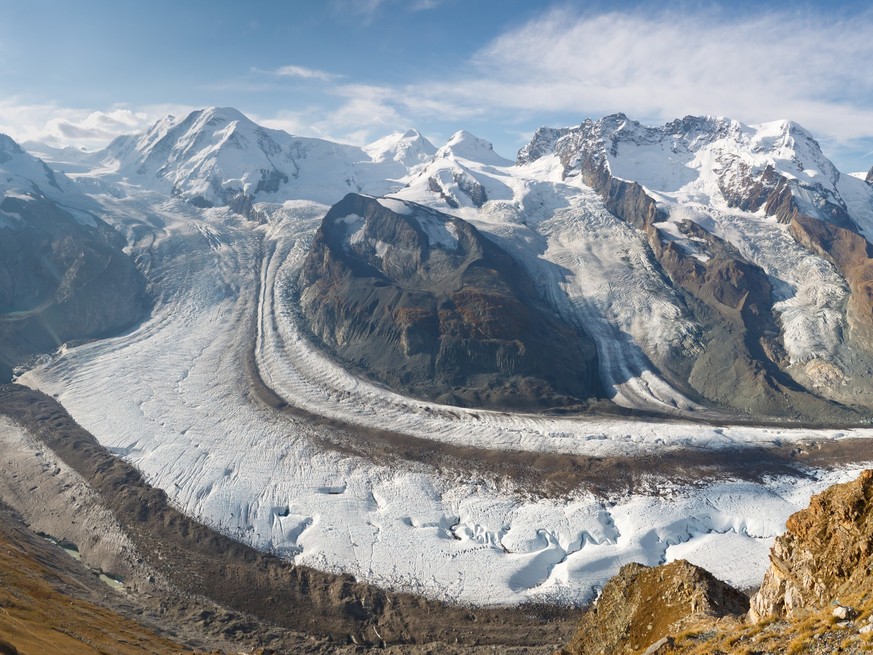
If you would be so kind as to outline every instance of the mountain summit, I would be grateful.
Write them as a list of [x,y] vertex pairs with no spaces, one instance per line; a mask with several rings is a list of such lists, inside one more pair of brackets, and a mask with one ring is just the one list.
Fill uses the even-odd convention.
[[399,188],[391,179],[407,174],[406,164],[414,165],[427,158],[433,146],[417,133],[385,142],[373,148],[375,158],[360,148],[313,138],[297,137],[280,130],[269,129],[256,124],[236,109],[213,107],[193,112],[181,120],[169,116],[159,121],[144,134],[119,137],[99,155],[102,165],[92,173],[114,179],[125,179],[130,183],[183,198],[197,206],[206,207],[221,205],[240,206],[261,201],[278,203],[292,199],[304,199],[330,204],[349,191],[366,191],[379,194]]
[[436,153],[437,149],[430,141],[413,128],[403,132],[397,132],[382,138],[362,148],[376,163],[390,160],[400,163],[407,169],[429,162]]

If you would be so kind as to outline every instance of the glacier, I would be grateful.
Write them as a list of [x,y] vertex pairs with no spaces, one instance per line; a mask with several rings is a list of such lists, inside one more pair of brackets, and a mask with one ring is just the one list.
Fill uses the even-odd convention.
[[[180,164],[169,178],[137,173],[131,149],[87,173],[71,173],[129,241],[128,250],[147,277],[155,309],[146,321],[120,336],[65,347],[45,363],[19,373],[17,381],[55,396],[78,422],[112,452],[133,464],[182,511],[243,542],[323,570],[345,572],[377,585],[462,603],[511,605],[529,601],[583,603],[625,562],[653,564],[681,557],[705,565],[716,575],[740,587],[754,586],[767,564],[767,550],[790,514],[804,507],[810,495],[856,475],[862,464],[749,481],[727,475],[687,485],[652,474],[635,490],[548,495],[479,470],[441,470],[400,458],[386,463],[331,447],[333,430],[364,441],[368,430],[388,430],[420,438],[496,451],[604,456],[680,455],[686,448],[701,451],[872,437],[873,428],[825,429],[711,423],[726,417],[689,399],[649,366],[664,343],[695,349],[695,326],[672,291],[663,285],[640,233],[607,212],[598,196],[577,178],[565,178],[554,154],[519,165],[497,156],[485,141],[461,132],[441,149],[429,148],[409,131],[364,149],[337,148],[345,167],[339,176],[328,155],[296,160],[302,169],[288,187],[254,196],[263,221],[249,221],[225,207],[197,207],[188,200],[212,188],[217,161],[227,179],[249,184],[236,168],[246,152],[229,159],[207,146],[199,168]],[[328,204],[350,190],[369,191],[394,207],[413,201],[466,219],[513,254],[540,284],[542,294],[566,320],[584,322],[597,341],[602,376],[616,404],[673,415],[672,420],[521,414],[443,406],[399,395],[347,372],[306,339],[292,298],[295,278]],[[845,290],[834,270],[796,252],[779,223],[722,206],[686,204],[693,194],[675,180],[654,180],[689,198],[662,196],[673,218],[690,211],[784,283],[780,305],[791,354],[799,362],[833,352]],[[252,390],[255,377],[298,413],[277,411]],[[170,122],[144,141],[150,154],[177,124]],[[224,145],[231,131],[225,121],[212,132]],[[488,199],[478,206],[467,192],[477,184]],[[204,145],[186,131],[184,143]]]

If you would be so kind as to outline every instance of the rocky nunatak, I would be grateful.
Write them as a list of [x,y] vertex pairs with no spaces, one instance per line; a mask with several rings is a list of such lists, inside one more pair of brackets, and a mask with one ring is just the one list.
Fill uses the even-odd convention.
[[337,357],[392,388],[441,402],[462,405],[540,407],[573,404],[601,393],[593,341],[579,329],[565,323],[537,297],[531,280],[510,256],[467,222],[412,203],[350,194],[329,210],[315,238],[299,279],[300,304],[312,334]]

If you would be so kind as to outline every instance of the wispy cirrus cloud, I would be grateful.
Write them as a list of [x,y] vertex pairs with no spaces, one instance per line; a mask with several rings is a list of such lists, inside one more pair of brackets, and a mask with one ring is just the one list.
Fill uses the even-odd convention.
[[399,8],[414,12],[432,10],[444,4],[446,0],[332,0],[332,4],[336,12],[354,15],[372,17],[381,9],[387,7]]
[[325,81],[329,81],[337,79],[342,76],[335,74],[320,70],[296,65],[286,65],[278,68],[271,73],[281,78],[288,78],[311,79]]
[[298,65],[288,64],[272,69],[266,69],[255,67],[251,67],[248,72],[240,76],[204,84],[202,88],[211,91],[258,93],[281,89],[283,85],[296,81],[321,83],[330,82],[342,79],[343,75],[322,70]]
[[318,137],[360,145],[371,139],[410,125],[410,115],[401,103],[395,102],[396,90],[390,87],[352,84],[335,86],[329,91],[339,101],[329,109],[319,104],[293,110],[283,110],[272,116],[256,116],[256,121],[267,127],[284,130],[293,134]]
[[752,122],[788,117],[839,140],[870,134],[873,129],[873,79],[862,64],[873,59],[873,12],[847,17],[829,15],[825,10],[796,12],[785,10],[732,17],[719,10],[688,12],[579,14],[565,9],[552,11],[495,39],[472,57],[473,76],[438,86],[439,95],[450,94],[465,103],[484,102],[491,106],[528,111],[584,111],[596,114],[620,111],[651,119],[668,119],[689,114],[720,114]]
[[392,132],[416,126],[420,127],[438,119],[460,120],[482,115],[482,111],[478,108],[453,105],[447,100],[421,93],[410,86],[397,87],[386,85],[352,84],[347,83],[331,86],[326,92],[336,100],[332,107],[316,105],[293,111],[282,111],[273,116],[257,116],[257,122],[275,129],[282,129],[293,134],[313,136],[359,145],[364,144]]

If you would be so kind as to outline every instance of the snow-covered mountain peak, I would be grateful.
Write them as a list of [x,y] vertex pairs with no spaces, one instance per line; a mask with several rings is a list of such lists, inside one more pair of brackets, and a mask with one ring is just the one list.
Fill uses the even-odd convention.
[[502,157],[495,152],[491,143],[474,135],[466,130],[458,130],[445,145],[436,152],[436,158],[458,158],[484,164],[500,166],[510,166],[512,162]]
[[623,114],[614,114],[594,123],[587,122],[580,126],[583,130],[587,128],[599,135],[602,140],[607,143],[612,157],[616,157],[624,144],[632,147],[659,144],[667,144],[672,151],[679,149],[691,152],[697,151],[720,139],[724,139],[739,135],[745,127],[740,123],[723,117],[701,116],[687,116],[681,119],[677,119],[660,127],[649,127],[629,118]]
[[226,122],[238,121],[255,125],[248,117],[238,110],[232,107],[214,107],[203,108],[200,112],[202,117],[209,121]]
[[621,114],[614,114],[595,121],[589,119],[574,128],[541,128],[519,153],[518,164],[527,164],[549,154],[558,155],[566,178],[587,169],[586,176],[605,174],[642,185],[662,203],[697,203],[723,211],[737,210],[775,215],[781,220],[788,220],[791,209],[785,202],[765,202],[772,194],[785,193],[802,212],[844,226],[850,226],[849,208],[841,195],[841,176],[809,132],[795,122],[782,120],[756,125],[746,125],[730,118],[713,116],[687,116],[660,126],[646,126]]
[[794,121],[780,120],[749,127],[750,137],[748,142],[752,153],[765,155],[771,157],[773,165],[786,175],[811,178],[824,176],[832,185],[836,185],[840,177],[839,172],[821,150],[820,145],[810,132]]
[[429,162],[437,151],[436,147],[416,129],[410,129],[404,132],[397,132],[382,138],[364,147],[363,150],[376,162],[393,161],[398,162],[409,168]]
[[0,161],[5,160],[4,155],[7,157],[17,154],[22,154],[23,150],[12,138],[7,135],[0,133],[0,157]]
[[[167,118],[159,121],[143,135],[117,138],[102,154],[102,168],[94,171],[93,175],[114,177],[153,190],[182,197],[199,206],[250,204],[257,201],[283,202],[288,199],[299,198],[331,204],[350,191],[370,191],[383,193],[395,188],[386,181],[405,176],[408,169],[388,158],[390,171],[373,172],[374,159],[360,148],[312,138],[295,137],[283,131],[263,128],[234,108],[212,107],[194,111],[180,120]],[[414,139],[394,143],[395,151],[403,145],[410,149]],[[426,150],[426,143],[418,146]]]
[[4,134],[0,134],[0,194],[7,196],[24,196],[32,198],[48,197],[54,199],[75,195],[73,183],[61,173],[55,173],[41,160],[27,153],[16,141]]

